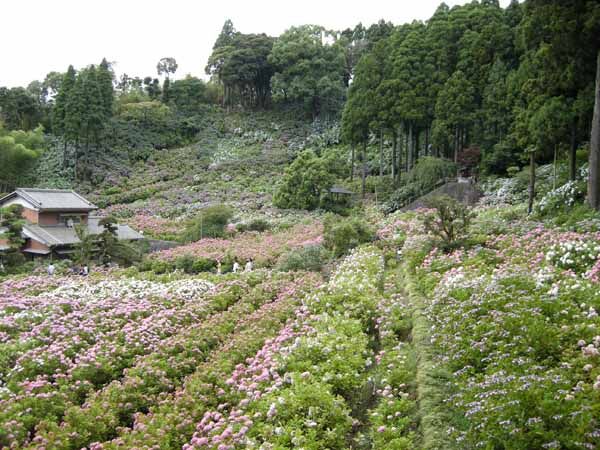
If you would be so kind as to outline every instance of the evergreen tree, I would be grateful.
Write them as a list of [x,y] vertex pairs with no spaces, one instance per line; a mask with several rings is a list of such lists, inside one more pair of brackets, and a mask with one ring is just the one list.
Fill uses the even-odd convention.
[[114,88],[113,86],[114,74],[110,65],[104,57],[97,69],[97,78],[98,86],[101,96],[101,104],[104,117],[107,119],[111,117],[113,113],[114,95]]
[[468,127],[472,122],[475,109],[475,89],[461,71],[457,70],[444,85],[438,96],[435,109],[436,117],[434,127],[434,137],[440,143],[452,142],[454,163],[458,161],[458,153],[468,141]]
[[63,76],[61,84],[56,97],[54,107],[52,111],[52,131],[56,134],[62,136],[64,141],[66,151],[67,140],[65,136],[66,128],[66,119],[67,105],[76,80],[76,72],[72,65],[70,65],[67,71]]
[[311,112],[313,119],[321,114],[337,113],[343,105],[344,93],[345,56],[342,45],[335,42],[329,44],[326,38],[331,37],[322,27],[309,25],[298,27],[293,27],[286,31],[277,39],[269,56],[269,62],[276,68],[272,79],[273,93],[274,99],[283,102],[295,102],[303,104],[307,111]]

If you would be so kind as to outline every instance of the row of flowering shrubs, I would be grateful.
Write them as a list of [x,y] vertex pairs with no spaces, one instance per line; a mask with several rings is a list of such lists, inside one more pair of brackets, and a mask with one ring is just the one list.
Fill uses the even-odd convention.
[[[7,364],[3,366],[0,400],[0,444],[19,447],[28,441],[37,429],[38,438],[62,421],[61,429],[74,429],[82,433],[81,441],[72,436],[67,441],[80,446],[85,445],[88,434],[82,418],[103,404],[106,398],[130,398],[113,411],[127,424],[129,414],[152,403],[162,391],[172,390],[186,374],[192,372],[200,361],[225,340],[249,313],[297,284],[288,276],[276,276],[260,271],[237,279],[223,280],[218,286],[201,279],[187,279],[166,283],[121,279],[71,284],[27,299],[17,298],[11,307],[8,301],[2,311],[4,323],[16,324],[5,334],[8,338],[0,346],[0,354]],[[25,313],[33,317],[29,329],[24,329],[24,321],[10,321],[10,316],[18,316]],[[83,422],[69,426],[69,415]],[[151,393],[135,389],[140,383],[147,386]]]
[[[62,424],[40,427],[30,447],[107,449],[134,448],[211,448],[222,449],[245,448],[346,448],[354,423],[351,412],[367,379],[368,371],[374,360],[370,337],[377,326],[377,305],[383,268],[381,255],[376,250],[359,250],[348,257],[326,285],[305,294],[316,279],[315,275],[287,274],[297,283],[254,312],[244,314],[243,326],[237,326],[226,342],[197,362],[193,371],[169,388],[157,390],[151,381],[149,391],[144,389],[150,374],[132,373],[120,382],[107,385],[104,391],[110,391],[113,385],[121,385],[119,393],[95,394],[85,403],[68,411]],[[137,409],[128,404],[142,402]],[[143,403],[148,396],[153,396],[153,401]]]
[[318,448],[341,449],[348,448],[348,441],[354,422],[351,413],[367,380],[368,371],[373,362],[373,353],[370,347],[370,337],[375,327],[376,309],[380,295],[380,279],[383,275],[382,256],[372,249],[363,249],[353,253],[344,260],[325,287],[306,298],[276,339],[268,343],[253,358],[238,366],[225,382],[222,395],[216,407],[205,412],[196,427],[195,433],[184,448],[232,449],[237,448]]
[[[445,254],[434,247],[433,240],[420,229],[418,214],[407,214],[397,217],[398,230],[386,230],[384,234],[396,237],[403,245],[401,252],[423,299],[424,314],[430,326],[429,340],[437,369],[448,374],[444,389],[446,409],[453,413],[444,425],[448,448],[508,448],[512,449],[553,448],[597,448],[600,444],[600,317],[600,287],[598,283],[600,240],[599,233],[577,233],[546,228],[543,224],[524,220],[507,220],[480,245],[475,245]],[[480,217],[486,217],[486,210],[480,210]]]

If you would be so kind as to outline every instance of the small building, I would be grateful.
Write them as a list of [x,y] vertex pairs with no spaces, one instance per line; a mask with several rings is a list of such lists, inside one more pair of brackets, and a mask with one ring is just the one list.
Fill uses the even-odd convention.
[[354,192],[347,189],[343,187],[337,186],[332,186],[329,191],[330,193],[335,195],[337,200],[338,199],[340,198],[340,194],[342,196],[350,196],[350,197],[354,195]]
[[[26,222],[23,228],[23,236],[25,243],[22,249],[24,253],[33,257],[54,254],[58,256],[65,256],[73,252],[74,245],[80,242],[75,229],[75,225],[81,225],[87,228],[88,235],[102,234],[103,228],[98,222],[103,218],[93,214],[99,208],[72,190],[20,188],[0,199],[0,208],[8,207],[15,204],[23,207],[22,215]],[[142,235],[126,225],[119,225],[117,227],[117,238],[125,240],[133,241],[143,239]]]

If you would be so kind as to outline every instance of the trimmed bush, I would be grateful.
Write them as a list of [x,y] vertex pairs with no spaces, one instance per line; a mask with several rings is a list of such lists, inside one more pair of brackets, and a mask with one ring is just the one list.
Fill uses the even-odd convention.
[[284,272],[305,270],[308,271],[320,271],[328,258],[326,250],[321,245],[313,245],[293,250],[286,254],[281,256],[277,264],[277,269]]
[[336,257],[342,256],[350,250],[363,243],[369,242],[373,240],[375,236],[373,231],[365,220],[357,217],[344,218],[331,214],[326,217],[324,223],[324,244],[327,249],[331,250]]
[[225,227],[229,222],[233,215],[232,209],[225,205],[215,205],[203,209],[191,222],[188,226],[184,234],[184,242],[194,242],[206,237],[215,238],[223,237],[225,234]]

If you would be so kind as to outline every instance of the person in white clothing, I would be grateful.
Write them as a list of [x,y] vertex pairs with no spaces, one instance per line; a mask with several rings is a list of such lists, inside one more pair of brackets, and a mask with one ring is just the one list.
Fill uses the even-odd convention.
[[235,262],[234,260],[233,269],[233,273],[238,273],[240,270],[240,266],[237,260]]
[[55,267],[52,262],[50,262],[47,268],[47,272],[49,276],[51,276],[53,275],[55,271]]
[[253,264],[252,259],[249,259],[245,265],[245,272],[251,272],[253,268]]

